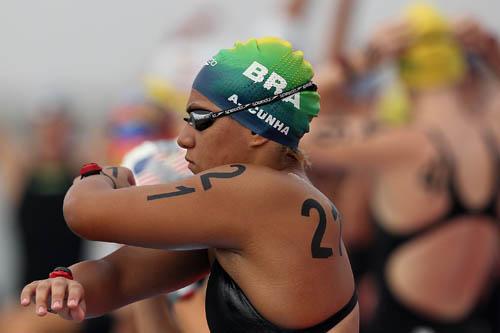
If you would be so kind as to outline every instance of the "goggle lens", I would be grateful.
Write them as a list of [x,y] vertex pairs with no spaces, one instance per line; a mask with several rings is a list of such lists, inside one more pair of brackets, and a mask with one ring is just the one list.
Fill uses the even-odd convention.
[[211,112],[210,111],[202,110],[194,110],[189,113],[189,117],[184,119],[188,124],[194,128],[199,131],[202,131],[208,128],[214,123],[214,119],[210,117]]

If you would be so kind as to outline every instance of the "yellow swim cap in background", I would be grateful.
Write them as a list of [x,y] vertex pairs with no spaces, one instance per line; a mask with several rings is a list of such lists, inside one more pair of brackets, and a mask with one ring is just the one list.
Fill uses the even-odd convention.
[[377,104],[377,119],[387,126],[400,126],[409,123],[411,119],[410,109],[411,109],[410,101],[406,89],[400,82],[397,82],[385,88],[382,92]]
[[426,4],[420,3],[410,6],[405,15],[414,34],[414,42],[408,47],[399,60],[399,75],[403,82],[408,88],[417,89],[423,89],[432,88],[455,83],[461,80],[465,74],[466,64],[465,58],[462,50],[451,34],[449,23],[446,20],[436,9]]
[[174,111],[182,115],[186,114],[185,113],[185,107],[188,99],[188,95],[177,89],[165,79],[151,75],[147,75],[144,79],[145,90],[147,97],[159,105],[162,106],[168,110]]

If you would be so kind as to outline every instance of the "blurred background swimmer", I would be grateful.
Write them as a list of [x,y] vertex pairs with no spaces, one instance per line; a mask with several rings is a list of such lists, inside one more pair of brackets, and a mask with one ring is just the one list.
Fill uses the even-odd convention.
[[[380,28],[387,42],[385,50],[374,48],[370,49],[370,57],[379,61],[394,60],[408,101],[409,125],[401,128],[376,131],[370,135],[353,134],[344,142],[316,135],[309,138],[305,147],[316,164],[335,165],[350,169],[368,169],[374,176],[371,203],[376,228],[373,252],[379,301],[369,330],[375,332],[490,332],[491,320],[487,321],[481,308],[490,295],[498,254],[499,201],[500,185],[498,170],[500,158],[499,127],[484,118],[494,107],[498,97],[497,82],[486,76],[480,78],[481,84],[475,85],[476,91],[469,91],[468,80],[474,69],[467,59],[467,50],[453,31],[455,27],[428,5],[417,5],[410,8],[404,18]],[[465,248],[464,243],[476,245]]]

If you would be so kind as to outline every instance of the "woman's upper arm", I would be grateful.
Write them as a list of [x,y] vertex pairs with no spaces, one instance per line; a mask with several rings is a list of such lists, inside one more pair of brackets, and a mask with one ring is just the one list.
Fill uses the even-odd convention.
[[131,245],[158,248],[188,249],[214,247],[237,249],[244,241],[245,234],[248,230],[243,222],[248,218],[246,198],[250,192],[244,190],[251,187],[254,178],[247,170],[247,166],[237,165],[223,166],[183,180],[168,184],[125,188],[116,190],[102,190],[80,194],[73,188],[71,203],[65,203],[65,212],[69,217],[68,224],[78,235],[93,240],[108,241]]
[[380,170],[400,165],[402,163],[406,163],[420,157],[422,152],[427,148],[425,137],[421,132],[407,128],[389,129],[375,132],[369,135],[353,137],[351,140],[319,137],[312,133],[310,138],[306,142],[305,151],[310,157],[313,164],[325,165],[326,164],[350,168],[360,168]]

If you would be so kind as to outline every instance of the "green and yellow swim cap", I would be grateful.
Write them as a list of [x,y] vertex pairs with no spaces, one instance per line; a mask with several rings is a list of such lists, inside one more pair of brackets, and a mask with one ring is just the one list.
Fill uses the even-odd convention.
[[404,53],[399,60],[399,72],[401,80],[410,88],[419,89],[432,88],[455,83],[459,81],[464,77],[466,66],[465,58],[462,50],[451,34],[449,23],[432,6],[420,3],[408,8],[405,16],[409,23],[414,35],[414,42]]
[[[193,84],[193,88],[205,96],[222,109],[229,109],[239,105],[256,101],[291,90],[304,84],[311,80],[314,74],[311,64],[305,60],[301,51],[293,50],[290,43],[282,39],[274,37],[251,39],[245,42],[236,42],[233,48],[220,50],[217,54],[206,63],[197,76]],[[253,108],[232,114],[231,117],[254,132],[269,139],[290,147],[296,150],[300,138],[309,131],[309,121],[319,113],[319,94],[314,91],[303,91],[291,96],[260,107]]]

